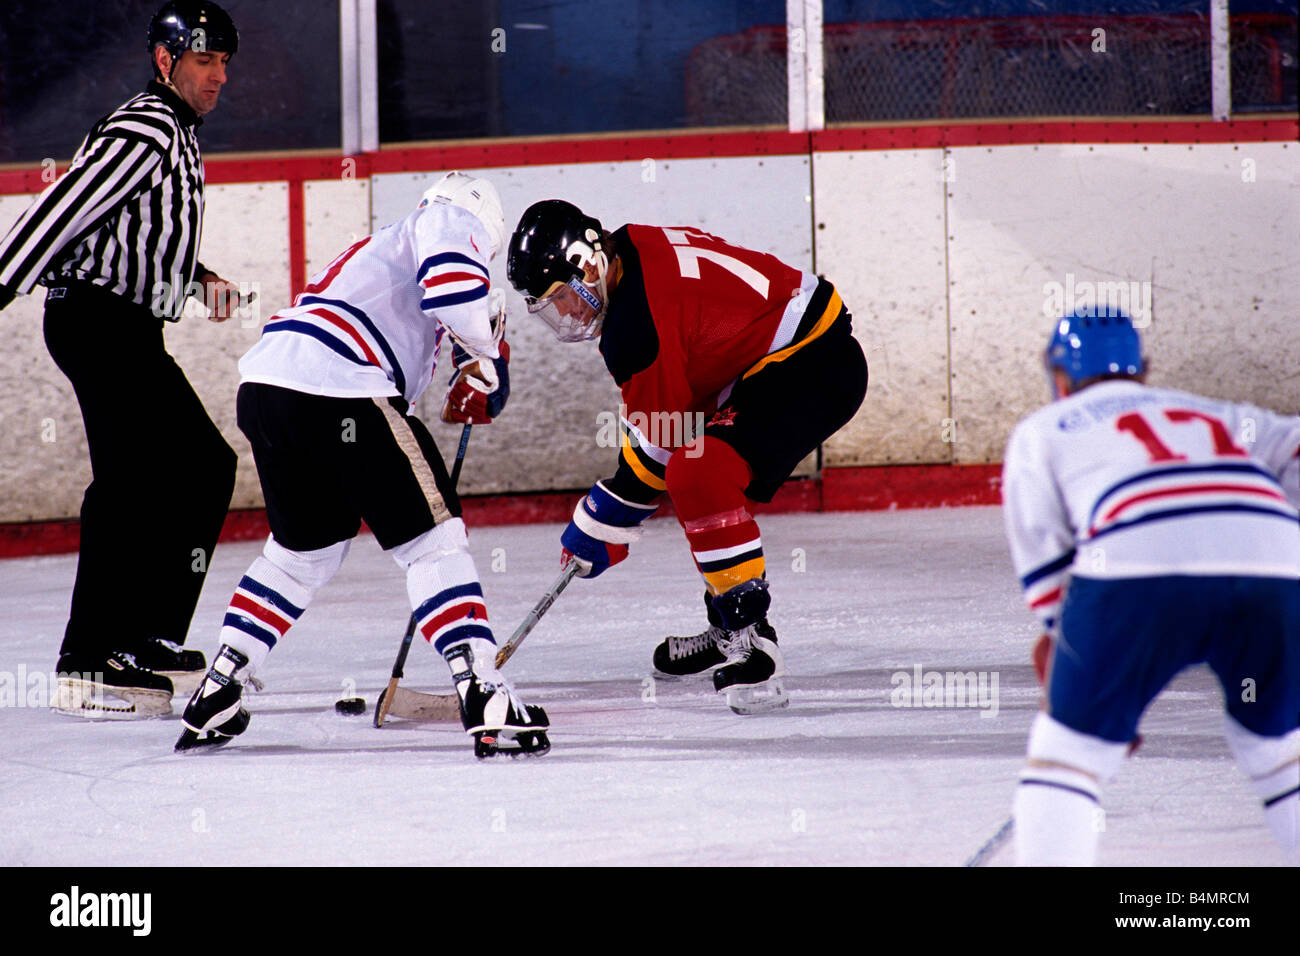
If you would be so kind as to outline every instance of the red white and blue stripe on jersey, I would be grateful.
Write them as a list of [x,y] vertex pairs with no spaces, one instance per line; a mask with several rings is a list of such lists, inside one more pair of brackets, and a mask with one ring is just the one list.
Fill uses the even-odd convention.
[[430,256],[422,263],[418,272],[418,279],[425,292],[420,304],[423,310],[430,311],[452,307],[487,298],[490,280],[487,267],[475,258],[459,252],[449,251]]
[[406,394],[405,378],[395,352],[373,321],[364,311],[343,300],[311,295],[301,295],[296,300],[292,309],[274,316],[263,329],[263,335],[285,332],[299,333],[316,339],[337,354],[354,363],[378,367],[387,373],[401,394]]
[[1295,521],[1298,513],[1290,504],[1275,478],[1257,465],[1247,462],[1221,462],[1212,464],[1161,467],[1142,472],[1112,486],[1101,495],[1092,509],[1086,532],[1080,537],[1089,540],[1149,522],[1210,513],[1252,513]]
[[445,588],[421,604],[415,611],[417,626],[420,632],[440,654],[456,643],[473,638],[482,638],[492,642],[493,638],[488,622],[488,616],[480,584],[477,581]]
[[1025,602],[1038,616],[1046,628],[1051,629],[1059,617],[1066,575],[1075,558],[1076,550],[1071,550],[1032,570],[1020,578]]
[[304,609],[296,606],[276,590],[246,575],[240,581],[230,602],[222,625],[245,633],[273,648],[279,639],[301,616]]

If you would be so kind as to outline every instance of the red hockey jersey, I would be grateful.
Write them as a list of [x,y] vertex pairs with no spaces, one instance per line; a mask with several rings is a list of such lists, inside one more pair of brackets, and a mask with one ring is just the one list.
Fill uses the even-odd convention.
[[612,235],[623,272],[609,304],[599,347],[608,368],[622,390],[624,422],[648,456],[663,465],[675,442],[655,440],[636,425],[664,413],[712,413],[724,402],[730,385],[765,359],[811,336],[829,307],[834,291],[811,274],[792,268],[771,255],[738,247],[694,228],[626,225]]

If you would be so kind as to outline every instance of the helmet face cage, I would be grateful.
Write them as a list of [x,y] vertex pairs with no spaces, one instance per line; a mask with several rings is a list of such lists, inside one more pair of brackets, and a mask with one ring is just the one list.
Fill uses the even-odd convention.
[[[603,324],[604,304],[586,283],[576,277],[563,284],[558,284],[551,293],[541,298],[525,297],[529,313],[536,316],[552,329],[559,341],[569,343],[594,339],[599,335]],[[570,309],[561,309],[558,300],[562,296],[570,302],[575,297],[592,310],[589,318],[576,317]],[[567,289],[573,295],[565,295]]]
[[[1072,389],[1077,389],[1082,382],[1109,375],[1136,376],[1144,371],[1140,338],[1130,319],[1125,314],[1101,315],[1081,311],[1069,317],[1060,319],[1049,341],[1043,360],[1051,381],[1051,372],[1058,370],[1066,375]],[[1054,382],[1051,389],[1055,395]]]
[[218,4],[202,0],[172,0],[159,9],[150,22],[148,34],[148,49],[152,60],[155,48],[160,45],[166,48],[172,59],[169,81],[181,56],[187,51],[236,53],[238,48],[238,32],[230,16]]

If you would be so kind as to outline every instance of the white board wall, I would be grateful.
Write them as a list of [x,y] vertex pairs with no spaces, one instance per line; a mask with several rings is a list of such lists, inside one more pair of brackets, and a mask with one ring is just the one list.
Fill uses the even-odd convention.
[[[1293,143],[1207,145],[1028,146],[815,153],[809,156],[663,160],[473,170],[498,184],[510,226],[529,203],[545,198],[568,198],[613,228],[627,221],[696,226],[823,274],[840,289],[869,362],[871,381],[863,411],[824,447],[827,466],[998,461],[1013,421],[1047,399],[1038,357],[1052,323],[1044,313],[1046,283],[1123,280],[1148,283],[1155,302],[1147,340],[1153,381],[1296,412],[1300,399],[1300,151]],[[617,410],[618,396],[593,343],[565,346],[526,314],[512,290],[508,295],[513,388],[510,406],[497,424],[476,429],[461,486],[468,493],[522,492],[583,487],[612,471],[615,452],[598,444],[597,413]],[[168,330],[167,341],[215,420],[242,456],[234,507],[260,505],[255,473],[233,419],[238,358],[289,294],[287,185],[277,182],[209,187],[203,261],[232,280],[255,282],[260,296],[255,321],[217,325],[192,316]],[[40,331],[42,290],[2,313],[11,335],[0,363],[0,522],[76,517],[89,472],[78,407],[66,382],[46,354]],[[405,214],[441,170],[305,183],[303,194],[309,276],[366,231]],[[450,458],[459,429],[435,424],[441,398],[432,387],[419,409]],[[18,217],[31,197],[0,196],[0,228]],[[493,263],[493,280],[505,287],[504,261]]]

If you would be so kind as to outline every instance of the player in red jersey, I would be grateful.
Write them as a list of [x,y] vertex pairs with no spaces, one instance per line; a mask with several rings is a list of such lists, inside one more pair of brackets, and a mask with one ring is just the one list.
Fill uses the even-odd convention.
[[[562,536],[562,561],[579,560],[582,576],[595,576],[624,559],[663,492],[670,496],[706,586],[709,629],[692,637],[668,637],[654,651],[654,666],[662,676],[677,677],[713,671],[714,686],[740,714],[784,707],[783,659],[767,617],[770,601],[759,529],[752,515],[753,502],[769,502],[800,461],[853,417],[865,395],[868,374],[863,352],[851,333],[851,318],[832,284],[765,254],[735,246],[694,228],[626,225],[611,233],[570,203],[549,199],[527,209],[510,241],[508,279],[563,342],[599,339],[601,355],[622,392],[622,442],[617,472],[592,486]],[[702,433],[690,437],[685,423],[706,419]]]

